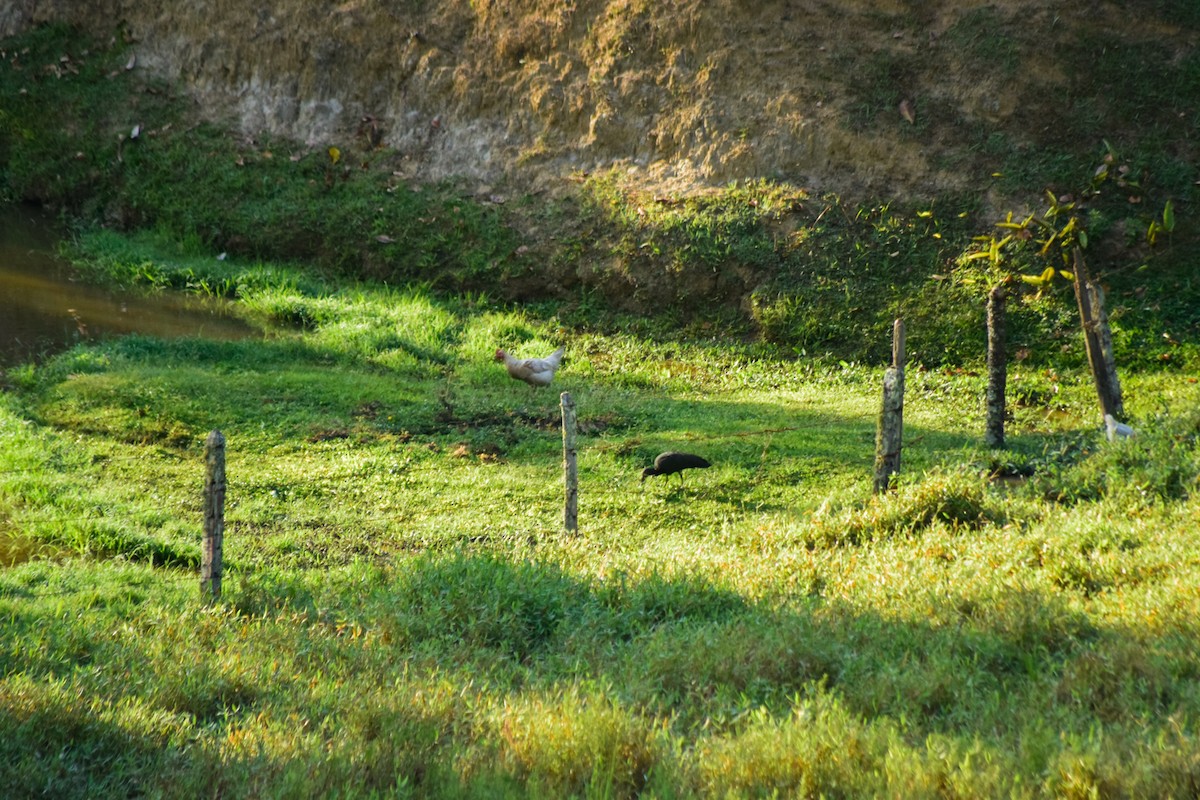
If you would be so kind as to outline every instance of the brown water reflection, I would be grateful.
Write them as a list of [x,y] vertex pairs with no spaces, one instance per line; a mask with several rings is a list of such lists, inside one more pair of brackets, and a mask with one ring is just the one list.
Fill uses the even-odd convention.
[[62,548],[44,543],[40,543],[30,538],[11,533],[0,527],[0,567],[9,567],[30,561],[63,557],[66,551]]
[[51,221],[34,209],[21,206],[0,207],[0,367],[35,360],[66,349],[80,341],[135,332],[162,337],[201,337],[220,340],[246,338],[260,332],[229,313],[228,303],[163,292],[144,295],[110,290],[83,282],[55,252],[59,233]]

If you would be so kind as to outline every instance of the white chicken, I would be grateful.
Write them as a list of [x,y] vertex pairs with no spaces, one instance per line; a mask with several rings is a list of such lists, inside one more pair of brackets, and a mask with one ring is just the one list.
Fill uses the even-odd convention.
[[534,387],[550,385],[556,372],[560,366],[566,349],[561,347],[545,358],[523,359],[517,359],[502,349],[497,349],[494,357],[495,361],[504,363],[508,373],[512,378],[523,381]]

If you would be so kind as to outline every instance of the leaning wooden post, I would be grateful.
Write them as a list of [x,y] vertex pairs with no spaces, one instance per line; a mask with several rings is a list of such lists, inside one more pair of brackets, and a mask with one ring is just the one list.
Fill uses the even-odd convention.
[[206,481],[204,495],[204,527],[201,568],[201,596],[206,601],[219,601],[221,592],[223,535],[224,527],[223,511],[226,487],[225,470],[225,438],[219,430],[213,430],[208,436],[206,442]]
[[578,487],[576,436],[576,416],[574,400],[569,392],[562,392],[561,397],[564,477],[565,485],[564,526],[567,533],[577,533],[577,527]]
[[1074,286],[1080,313],[1087,354],[1099,399],[1102,415],[1110,414],[1117,419],[1123,418],[1123,403],[1120,385],[1117,378],[1110,331],[1106,315],[1103,309],[1103,295],[1099,287],[1091,282],[1080,248],[1074,248]]
[[987,304],[987,330],[988,340],[987,359],[988,381],[986,392],[986,418],[985,443],[988,447],[1002,448],[1006,445],[1004,428],[1006,400],[1006,310],[1007,293],[1003,285],[996,285],[989,294]]
[[884,378],[882,407],[878,425],[874,481],[874,490],[876,494],[887,491],[891,485],[891,476],[899,472],[900,466],[902,443],[903,413],[905,332],[902,320],[897,319],[894,325],[892,366],[885,371]]

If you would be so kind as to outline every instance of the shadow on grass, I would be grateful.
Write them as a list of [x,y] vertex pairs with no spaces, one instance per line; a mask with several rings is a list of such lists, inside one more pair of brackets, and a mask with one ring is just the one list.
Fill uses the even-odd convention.
[[[350,430],[368,436],[406,431],[412,435],[450,437],[466,435],[503,453],[517,440],[541,440],[548,455],[560,437],[559,388],[574,386],[582,444],[610,452],[637,473],[661,451],[677,448],[706,455],[716,465],[735,465],[762,480],[797,460],[844,466],[870,464],[873,457],[875,426],[873,412],[857,418],[792,402],[774,403],[686,399],[640,394],[578,379],[541,391],[524,391],[494,365],[464,364],[452,372],[435,363],[424,377],[401,375],[301,339],[222,342],[193,339],[165,340],[135,336],[108,343],[100,355],[92,349],[74,350],[43,367],[45,388],[56,388],[35,405],[40,420],[61,428],[138,444],[197,446],[211,428],[259,437],[324,439],[345,438]],[[951,441],[941,434],[938,446],[956,447],[970,442],[963,436]],[[909,428],[905,438],[918,441],[935,432]],[[523,460],[543,457],[535,446]]]
[[[647,731],[666,725],[685,746],[737,734],[751,712],[787,725],[805,697],[834,696],[864,724],[902,725],[904,737],[920,746],[933,733],[984,746],[1007,764],[1018,760],[1023,733],[1050,725],[1068,740],[1105,725],[1188,709],[1194,671],[1186,652],[1171,658],[1171,642],[1094,625],[1067,600],[1035,590],[998,587],[986,596],[947,595],[928,621],[864,611],[825,597],[823,579],[814,572],[796,581],[798,596],[783,606],[756,602],[710,580],[681,572],[581,578],[548,561],[462,552],[419,555],[399,567],[342,575],[278,572],[232,590],[227,601],[234,614],[212,630],[255,626],[255,637],[229,636],[235,655],[182,643],[184,653],[162,645],[152,627],[119,647],[108,644],[103,629],[136,619],[136,605],[103,616],[64,612],[39,621],[34,614],[13,616],[7,640],[16,651],[30,638],[94,639],[86,670],[74,671],[67,691],[50,661],[9,658],[0,688],[0,774],[17,797],[51,788],[59,795],[136,794],[164,781],[240,794],[302,777],[306,789],[385,789],[402,783],[421,791],[448,779],[444,766],[466,751],[494,753],[497,760],[476,763],[474,775],[509,787],[532,777],[558,796],[580,794],[608,751],[633,753],[610,777],[622,796],[636,795],[649,774],[677,769],[672,756],[650,744]],[[228,697],[221,666],[233,657],[252,674],[280,675]],[[113,681],[112,671],[142,663],[137,681]],[[216,719],[236,705],[238,722],[226,737]],[[52,599],[68,611],[89,599],[81,592]],[[256,756],[235,745],[235,739],[261,743]],[[1156,660],[1134,657],[1144,646],[1160,653]],[[880,765],[888,758],[883,751],[862,754]],[[223,765],[219,777],[208,772],[208,758]],[[291,731],[283,721],[300,719],[306,728]],[[205,742],[178,750],[174,741]],[[1049,708],[1072,710],[1049,719]],[[134,716],[117,724],[120,708]]]
[[[808,581],[808,594],[785,609],[756,604],[721,586],[685,575],[616,576],[584,582],[552,564],[461,554],[418,558],[397,575],[384,575],[355,613],[356,622],[380,632],[382,645],[409,664],[409,681],[439,676],[483,694],[508,711],[497,732],[479,731],[499,749],[532,747],[532,772],[549,767],[536,761],[531,741],[553,742],[564,726],[583,738],[628,736],[622,730],[600,733],[588,730],[583,709],[597,705],[599,695],[654,719],[667,720],[684,742],[737,733],[750,712],[763,712],[784,725],[803,698],[832,694],[864,724],[902,725],[907,738],[918,745],[931,735],[945,735],[966,745],[984,743],[1003,760],[1019,761],[1023,734],[1050,724],[1064,737],[1085,736],[1099,723],[1120,724],[1119,709],[1168,714],[1192,697],[1186,653],[1156,665],[1129,655],[1144,646],[1127,631],[1098,629],[1066,600],[1034,590],[1001,588],[984,598],[950,597],[938,620],[918,621],[868,613],[823,598],[819,575]],[[361,710],[367,729],[378,730],[386,711]],[[591,688],[588,702],[578,707],[569,698],[580,683]],[[442,737],[454,738],[450,717],[433,722]],[[571,768],[578,781],[596,764],[582,763]],[[579,792],[583,785],[564,778],[563,792]],[[309,613],[314,620],[324,600],[313,596]],[[243,613],[258,614],[270,610],[252,602]],[[1071,709],[1048,721],[1049,708]],[[868,754],[882,764],[886,752]],[[649,771],[664,766],[652,757]]]
[[[501,535],[513,534],[526,518],[525,532],[540,536],[554,528],[552,512],[516,517],[511,509],[548,509],[561,478],[561,436],[554,392],[530,392],[493,364],[464,364],[457,372],[440,369],[420,379],[396,374],[299,339],[223,342],[130,337],[104,346],[73,351],[49,363],[30,404],[38,420],[59,429],[133,446],[127,451],[97,457],[96,475],[103,480],[107,460],[172,453],[200,469],[200,446],[209,430],[219,427],[230,440],[229,455],[251,468],[231,472],[231,499],[241,504],[228,520],[232,534],[247,532],[274,557],[267,538],[276,535],[298,540],[314,524],[334,557],[352,558],[431,539],[470,540],[488,532],[465,530],[494,522]],[[874,419],[789,399],[778,403],[642,394],[576,378],[570,382],[580,410],[581,518],[585,525],[613,513],[653,528],[669,517],[685,525],[709,525],[723,513],[784,511],[804,504],[807,486],[869,482],[874,452]],[[96,552],[182,567],[195,566],[195,547],[164,540],[158,531],[101,520],[67,544],[85,551],[94,539]],[[714,463],[711,469],[687,474],[683,488],[672,475],[638,484],[640,473],[659,452],[673,449],[699,453]],[[927,451],[965,447],[969,438],[911,426],[905,435]],[[294,550],[294,567],[325,563],[327,555],[306,544]],[[494,485],[484,500],[464,495],[462,487],[485,479]],[[506,509],[499,520],[471,514],[472,505]],[[369,482],[371,499],[344,501]],[[906,450],[906,462],[921,468],[920,449]],[[330,463],[351,462],[350,454],[362,459],[343,469],[324,472]],[[377,513],[373,504],[381,498],[399,510]],[[334,503],[338,516],[325,515],[316,506]],[[354,528],[353,538],[337,535],[340,525]]]
[[[754,602],[706,578],[681,573],[619,574],[591,581],[578,579],[553,563],[462,552],[418,556],[396,571],[383,571],[352,614],[353,621],[377,633],[396,656],[421,654],[415,663],[456,664],[473,682],[485,681],[498,695],[534,687],[550,690],[564,680],[584,679],[611,687],[616,694],[686,727],[731,720],[740,711],[759,706],[787,715],[797,696],[816,687],[837,692],[849,708],[866,718],[908,718],[916,731],[992,736],[983,726],[1021,722],[997,717],[1035,700],[1034,710],[1057,701],[1054,680],[1076,656],[1120,639],[1119,632],[1100,630],[1065,599],[1030,589],[999,588],[987,597],[948,597],[936,620],[916,621],[863,612],[824,597],[824,580],[816,573],[798,577],[798,596],[784,608]],[[348,624],[310,577],[280,575],[229,601],[247,617],[299,611],[321,624]],[[1165,672],[1145,696],[1159,710],[1182,698],[1164,684]]]

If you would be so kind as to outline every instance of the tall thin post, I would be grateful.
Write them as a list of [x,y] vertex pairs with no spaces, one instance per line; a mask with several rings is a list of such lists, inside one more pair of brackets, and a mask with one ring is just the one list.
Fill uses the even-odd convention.
[[906,344],[905,339],[905,330],[903,320],[898,318],[894,321],[893,332],[893,342],[892,367],[903,372],[906,354],[905,349]]
[[1074,269],[1075,289],[1085,341],[1086,350],[1098,395],[1102,415],[1110,414],[1117,419],[1123,418],[1123,403],[1121,389],[1117,377],[1111,339],[1111,333],[1103,306],[1103,297],[1100,288],[1091,282],[1080,248],[1075,248],[1074,253]]
[[1006,378],[1007,363],[1006,356],[1006,311],[1007,293],[1003,285],[996,285],[989,294],[987,304],[987,359],[988,381],[986,392],[986,415],[985,444],[992,448],[1005,448]]
[[574,400],[569,392],[563,392],[561,396],[564,478],[565,486],[564,527],[567,533],[576,533],[578,528],[577,516],[578,498],[577,452],[576,445],[576,412]]
[[893,346],[893,364],[884,374],[882,407],[877,429],[874,487],[875,494],[887,491],[891,485],[891,476],[899,472],[902,446],[903,414],[905,334],[903,322],[899,318],[894,323]]
[[201,568],[201,596],[206,601],[219,601],[221,592],[224,520],[223,513],[226,488],[225,467],[225,438],[219,430],[213,430],[206,439],[206,479],[204,495],[204,527]]

